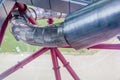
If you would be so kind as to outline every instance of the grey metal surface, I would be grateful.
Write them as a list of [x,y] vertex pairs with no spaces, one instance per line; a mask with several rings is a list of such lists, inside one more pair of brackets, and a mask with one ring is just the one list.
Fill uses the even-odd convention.
[[0,30],[1,32],[1,28],[4,21],[6,17],[7,16],[3,7],[3,5],[1,5],[0,10]]
[[0,5],[1,7],[2,3],[6,0],[0,0]]
[[[49,9],[60,12],[67,13],[67,14],[72,12],[78,9],[83,7],[83,5],[79,3],[82,2],[87,4],[92,3],[90,2],[94,0],[71,0],[73,1],[66,0],[68,1],[64,0],[0,0],[0,11],[1,9],[0,18],[0,30],[1,28],[1,27],[6,17],[5,12],[5,10],[6,8],[7,15],[8,14],[16,1],[19,2],[26,4],[40,7],[45,9]],[[5,8],[5,9],[3,8],[3,3]]]
[[93,1],[94,0],[62,0],[64,1],[74,3],[74,4],[85,5],[91,4]]
[[50,9],[49,0],[31,0],[33,1],[33,5],[36,6],[41,7],[46,9]]
[[17,0],[17,2],[20,2],[26,4],[35,6],[40,7],[46,9],[51,9],[55,11],[66,13],[69,13],[81,8],[84,6],[85,6],[94,2],[98,1],[100,0]]
[[[69,15],[68,16],[65,21],[65,22],[59,24],[58,26],[52,25],[48,27],[40,28],[38,28],[38,26],[27,24],[29,23],[20,23],[24,20],[18,21],[20,20],[15,19],[15,20],[13,18],[13,23],[12,31],[15,37],[16,35],[17,39],[21,40],[29,44],[36,45],[46,46],[50,47],[54,47],[59,46],[57,47],[66,46],[67,44],[67,43],[71,46],[76,49],[87,48],[109,39],[116,35],[120,33],[120,0],[103,0],[98,2],[97,2],[90,5]],[[114,9],[113,7],[114,5]],[[17,23],[16,21],[17,20]]]
[[16,0],[19,2],[24,3],[29,5],[33,4],[33,6],[41,7],[42,8],[47,9],[51,9],[55,11],[66,13],[69,13],[69,11],[73,11],[77,9],[82,7],[82,5],[73,3],[71,3],[61,0]]
[[42,8],[36,7],[31,7],[33,8],[29,8],[27,13],[28,15],[32,15],[34,19],[38,20],[42,19],[55,18],[64,18],[68,15],[67,14],[54,11],[50,10],[47,10]]
[[8,14],[14,5],[15,2],[10,0],[6,0],[2,2],[5,2],[1,4],[0,9],[0,32],[3,24],[3,23],[5,20]]
[[[32,0],[11,0],[13,1],[20,2],[25,4],[32,5]],[[33,1],[34,1],[35,0],[33,0]]]
[[7,13],[8,15],[9,13],[13,7],[15,3],[14,1],[10,0],[6,0],[4,3]]
[[68,16],[66,19],[64,26],[65,37],[67,41],[72,47],[76,49],[87,48],[109,39],[119,33],[120,33],[120,5],[120,0],[102,0],[98,2],[88,6],[69,15]]
[[20,17],[14,17],[12,20],[12,25],[11,29],[13,34],[17,40],[22,41],[29,44],[38,46],[51,47],[58,47],[58,46],[60,47],[67,46],[67,44],[64,38],[62,27],[58,27],[54,25],[52,25],[48,27],[46,26],[47,27],[42,27],[28,24],[24,18]]

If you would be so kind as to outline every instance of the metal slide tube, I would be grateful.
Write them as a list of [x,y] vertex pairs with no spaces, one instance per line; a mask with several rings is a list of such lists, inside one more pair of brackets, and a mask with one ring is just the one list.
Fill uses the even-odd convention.
[[62,47],[67,45],[66,40],[65,42],[64,37],[62,27],[58,27],[55,25],[50,25],[53,27],[41,27],[37,25],[33,25],[29,24],[25,23],[27,24],[23,24],[26,22],[22,19],[14,19],[16,20],[12,20],[12,24],[13,24],[11,31],[12,29],[12,32],[17,40],[22,41],[29,44],[38,46],[51,47]]
[[91,46],[95,45],[99,43],[107,40],[120,33],[120,5],[120,0],[99,0],[101,1],[91,4],[93,5],[88,5],[88,6],[69,15],[65,22],[64,27],[64,34],[67,41],[72,47],[76,49],[87,48]]
[[28,23],[20,23],[24,21],[22,20],[13,19],[13,25],[12,30],[13,34],[17,37],[18,40],[21,40],[29,44],[41,46],[52,47],[61,47],[69,45],[76,49],[86,48],[90,47],[99,43],[107,40],[118,34],[119,34],[120,30],[120,0],[101,0],[88,6],[80,10],[78,10],[74,12],[67,16],[64,22],[56,26],[55,25],[51,25],[48,27],[41,28],[38,26],[32,25]]

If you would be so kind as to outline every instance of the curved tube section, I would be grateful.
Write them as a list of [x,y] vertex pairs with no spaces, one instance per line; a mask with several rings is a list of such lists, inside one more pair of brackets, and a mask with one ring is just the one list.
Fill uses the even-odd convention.
[[64,38],[63,31],[62,24],[59,25],[59,27],[55,25],[52,25],[48,27],[49,26],[43,27],[41,27],[37,25],[32,25],[28,23],[27,23],[25,19],[23,20],[20,16],[17,20],[16,18],[12,20],[12,26],[13,24],[12,29],[13,30],[11,30],[13,34],[17,40],[22,41],[29,44],[38,46],[51,47],[60,47],[67,46],[67,44]]
[[90,47],[99,43],[107,40],[120,33],[120,5],[120,0],[101,0],[98,2],[94,3],[91,5],[89,5],[86,7],[73,13],[67,17],[64,26],[64,34],[67,41],[73,48],[77,49],[86,48]]
[[46,10],[41,8],[35,7],[31,8],[30,7],[28,11],[29,11],[28,15],[30,13],[36,20],[43,19],[47,19],[51,17],[52,18],[65,18],[66,16],[66,14],[64,13],[62,13],[50,10]]
[[67,16],[64,22],[59,24],[58,26],[52,25],[48,27],[41,27],[27,23],[27,21],[19,19],[16,19],[16,18],[12,20],[13,27],[12,28],[12,32],[17,39],[25,42],[29,44],[41,46],[54,47],[62,47],[70,45],[71,46],[76,49],[87,48],[91,46],[95,45],[99,43],[107,40],[111,38],[120,33],[120,0],[101,0],[88,6],[80,10],[78,10],[74,12]]

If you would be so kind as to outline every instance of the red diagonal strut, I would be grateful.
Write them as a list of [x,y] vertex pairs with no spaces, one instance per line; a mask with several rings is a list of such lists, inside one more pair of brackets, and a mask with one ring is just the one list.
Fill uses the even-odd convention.
[[33,54],[31,55],[27,58],[17,64],[4,72],[1,74],[0,75],[0,80],[2,80],[8,76],[16,71],[21,68],[25,65],[32,61],[44,53],[50,49],[47,48],[43,48]]

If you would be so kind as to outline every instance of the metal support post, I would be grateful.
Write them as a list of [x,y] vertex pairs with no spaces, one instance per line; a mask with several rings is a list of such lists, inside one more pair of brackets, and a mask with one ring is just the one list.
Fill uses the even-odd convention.
[[58,61],[57,56],[53,47],[52,49],[51,47],[50,52],[51,50],[51,55],[54,68],[53,66],[53,69],[55,74],[56,80],[61,80],[60,70],[58,69],[60,69]]
[[[44,53],[49,50],[51,51],[51,55],[54,68],[53,67],[55,74],[56,80],[61,80],[61,77],[59,67],[60,69],[58,62],[58,57],[60,60],[72,76],[75,80],[80,80],[76,73],[74,71],[69,64],[65,59],[62,54],[61,54],[57,48],[43,48],[41,49],[25,59],[17,64],[10,68],[4,72],[0,74],[0,80],[2,80],[7,77],[11,74],[13,73],[24,66],[38,57]],[[16,4],[13,9],[13,10],[17,7],[20,9],[18,10],[22,10],[20,11],[24,14],[28,13],[26,11],[26,6],[23,4],[16,3]],[[2,34],[2,38],[0,35],[0,44],[1,44],[5,30],[9,20],[11,19],[11,17],[10,19],[11,15],[10,13],[5,22],[6,24],[3,25],[4,27],[2,31],[4,32],[2,33],[0,33],[1,36]],[[34,20],[32,16],[29,16],[28,19],[32,24],[37,24],[35,20]],[[49,21],[49,24],[52,24],[53,22],[51,18]]]
[[69,64],[69,61],[68,63],[64,57],[57,48],[53,49],[55,50],[57,56],[63,64],[64,66],[68,71],[74,79],[75,80],[80,80],[80,79],[72,68]]
[[24,66],[38,57],[50,49],[46,48],[43,48],[41,49],[28,57],[28,58],[25,59],[12,67],[4,72],[0,74],[0,80],[2,80],[8,76],[16,71]]

